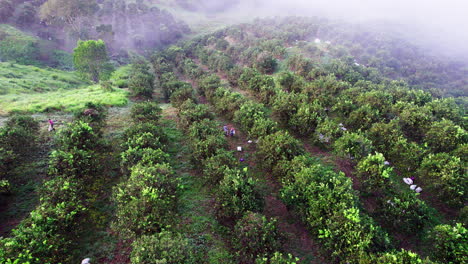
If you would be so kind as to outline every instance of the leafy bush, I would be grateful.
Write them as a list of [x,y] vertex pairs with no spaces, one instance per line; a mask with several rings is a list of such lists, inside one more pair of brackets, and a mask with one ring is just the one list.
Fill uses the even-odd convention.
[[230,168],[234,168],[238,163],[232,151],[228,151],[223,149],[217,149],[216,154],[205,160],[203,168],[203,176],[207,182],[213,185],[217,185],[223,179],[225,171]]
[[182,87],[174,91],[170,97],[170,101],[172,105],[176,108],[179,108],[182,103],[189,99],[194,99],[194,91],[192,87],[190,86],[186,86],[188,87]]
[[130,257],[131,263],[138,264],[152,264],[156,263],[167,264],[174,264],[187,263],[189,256],[189,241],[180,234],[167,231],[163,231],[152,235],[145,235],[135,240],[132,244],[132,252]]
[[255,65],[258,70],[264,74],[270,74],[274,72],[275,71],[278,64],[277,60],[272,56],[269,54],[262,53],[258,57]]
[[99,170],[100,164],[96,154],[92,152],[84,150],[77,149],[73,149],[69,151],[56,150],[51,153],[49,157],[49,175],[56,177],[60,177],[81,178],[87,180],[91,180],[95,175],[96,177]]
[[140,102],[142,103],[137,103],[132,106],[131,111],[131,117],[135,120],[137,120],[141,122],[158,122],[161,116],[162,110],[156,102]]
[[430,235],[432,241],[434,245],[434,250],[433,255],[436,260],[442,263],[448,263],[459,264],[468,262],[468,257],[466,253],[468,252],[468,231],[461,223],[457,223],[453,226],[449,225],[439,225],[435,227],[432,231]]
[[2,156],[8,164],[8,161],[14,161],[17,156],[23,156],[30,152],[36,141],[38,129],[38,123],[32,117],[21,115],[14,115],[7,121],[5,126],[0,128],[0,147],[4,149],[3,155]]
[[45,183],[41,195],[40,205],[30,213],[30,217],[25,219],[21,223],[16,229],[12,230],[12,237],[0,239],[0,262],[5,263],[13,263],[7,261],[8,259],[28,263],[29,261],[51,263],[58,263],[69,262],[70,250],[69,238],[76,235],[79,230],[76,225],[78,217],[86,210],[80,200],[80,190],[82,185],[79,181],[66,179],[61,177],[57,177],[52,180]]
[[299,258],[295,257],[292,256],[294,255],[288,254],[284,254],[279,252],[275,252],[269,257],[260,257],[256,259],[255,264],[295,264],[299,263]]
[[254,120],[253,126],[248,130],[249,137],[253,139],[267,136],[276,133],[278,130],[278,124],[274,121],[268,118],[259,118]]
[[404,176],[411,176],[415,173],[413,172],[418,169],[422,160],[426,153],[426,150],[416,143],[414,142],[410,142],[405,138],[401,135],[390,147],[388,155],[387,153],[388,158],[393,164],[398,171]]
[[124,149],[136,148],[145,149],[143,148],[163,149],[165,146],[159,141],[159,137],[149,132],[144,132],[140,134],[138,134],[128,138],[126,142],[121,145],[125,148]]
[[372,142],[377,151],[382,153],[387,156],[400,138],[403,138],[403,134],[399,125],[397,119],[394,119],[388,123],[379,122],[372,124],[372,127],[368,130],[367,134],[369,138]]
[[137,147],[135,148],[131,147],[125,151],[121,153],[121,167],[124,168],[129,169],[139,163],[143,165],[152,166],[161,163],[167,162],[170,156],[162,150],[158,148],[159,149],[147,148],[141,148]]
[[322,243],[326,249],[331,251],[332,255],[336,260],[347,261],[352,261],[357,259],[372,247],[386,247],[388,244],[388,238],[376,239],[376,235],[379,231],[366,215],[361,215],[357,206],[357,201],[358,197],[353,189],[351,180],[342,173],[337,173],[330,168],[327,168],[320,164],[315,164],[306,167],[300,164],[314,163],[308,159],[303,157],[296,161],[298,168],[292,168],[292,173],[293,177],[284,179],[283,189],[281,191],[281,197],[288,205],[297,208],[303,218],[315,234],[322,239]]
[[219,124],[219,123],[213,120],[207,119],[202,119],[204,120],[197,121],[193,123],[192,124],[189,128],[188,131],[188,135],[190,139],[194,141],[207,139],[208,136],[216,136],[223,137],[224,133]]
[[334,144],[334,149],[337,154],[341,156],[353,159],[356,162],[360,161],[363,158],[370,154],[373,150],[372,142],[363,135],[358,133],[346,132],[343,136],[336,140]]
[[466,191],[468,187],[468,175],[466,172],[466,167],[459,157],[452,156],[446,153],[439,153],[437,154],[430,154],[422,161],[419,173],[429,189],[442,200],[449,205],[458,207],[462,206],[466,201],[467,195]]
[[308,135],[314,132],[319,122],[326,117],[325,111],[323,106],[316,100],[312,102],[303,103],[298,106],[297,112],[293,115],[289,121],[289,125],[298,132],[302,135]]
[[434,153],[441,152],[449,152],[457,148],[457,146],[464,143],[468,143],[468,133],[464,129],[459,126],[455,125],[452,121],[444,119],[439,122],[435,122],[430,125],[429,129],[426,134],[424,140]]
[[32,133],[36,133],[39,129],[39,123],[33,117],[26,115],[16,114],[11,116],[10,116],[5,125],[8,127],[13,127],[17,126],[21,127],[25,129],[29,132]]
[[382,199],[379,209],[377,211],[378,215],[381,216],[386,224],[398,230],[401,230],[405,232],[415,234],[419,232],[428,225],[432,224],[433,220],[430,216],[435,214],[435,212],[429,208],[425,202],[418,198],[416,194],[412,191],[406,191],[401,193],[390,195]]
[[154,78],[155,77],[148,73],[137,72],[137,73],[131,75],[130,80],[129,78],[128,86],[131,91],[133,96],[140,96],[150,98],[152,98],[153,91],[154,87],[153,86]]
[[180,106],[179,110],[179,114],[180,120],[179,122],[183,128],[187,128],[193,123],[196,121],[200,121],[206,118],[208,119],[212,119],[212,115],[209,111],[209,110],[208,106],[199,104],[195,104],[192,100],[187,100]]
[[364,256],[359,260],[359,264],[434,264],[433,262],[427,259],[422,260],[417,254],[412,252],[401,249],[401,251],[397,251],[387,252],[376,255]]
[[164,145],[168,143],[169,141],[168,137],[160,127],[152,123],[144,122],[142,123],[138,123],[131,126],[123,133],[122,138],[122,139],[126,141],[127,139],[136,138],[140,137],[143,134],[147,133],[151,134],[154,138],[158,138],[160,143]]
[[3,176],[0,171],[0,195],[6,195],[11,194],[11,189],[9,181],[7,180],[2,179],[3,177]]
[[272,170],[277,163],[283,160],[287,161],[291,160],[296,156],[301,155],[304,151],[301,146],[300,142],[293,137],[287,132],[281,131],[266,136],[261,138],[257,146],[258,150],[256,154],[257,160],[260,161],[260,166],[266,169]]
[[132,168],[131,174],[129,179],[115,187],[113,198],[117,205],[116,214],[116,220],[113,224],[113,228],[126,237],[133,237],[162,231],[161,229],[173,223],[174,212],[176,211],[176,197],[179,184],[177,179],[174,175],[172,168],[167,164],[155,164],[152,166],[140,164]]
[[4,149],[3,147],[0,147],[0,179],[4,178],[8,170],[12,168],[15,160],[17,158],[13,151]]
[[217,197],[217,213],[219,218],[238,218],[248,211],[258,212],[262,210],[264,202],[262,196],[257,188],[257,181],[247,175],[247,167],[242,170],[236,169],[226,169],[224,173],[224,178],[220,183],[218,196]]
[[330,118],[327,117],[320,120],[319,121],[315,130],[315,133],[317,141],[324,144],[328,144],[333,145],[336,139],[340,138],[343,134],[343,130],[342,130],[337,122]]
[[60,146],[63,150],[67,151],[75,149],[88,150],[93,150],[98,149],[100,145],[99,140],[99,136],[93,129],[89,124],[82,121],[76,121],[69,124],[64,128],[60,130],[57,137],[57,141]]
[[393,172],[392,168],[384,164],[385,160],[384,156],[380,152],[375,154],[370,154],[365,158],[359,161],[356,167],[356,173],[358,177],[362,180],[365,189],[370,192],[382,192],[390,183],[390,177]]
[[253,263],[256,258],[263,256],[268,256],[279,250],[281,246],[282,238],[278,229],[276,220],[272,219],[268,220],[265,216],[258,213],[248,212],[236,223],[234,230],[234,244],[241,263]]
[[227,142],[224,136],[220,135],[208,135],[205,139],[192,141],[191,143],[192,155],[192,159],[195,164],[199,164],[214,155],[218,149],[223,149],[227,147]]
[[240,124],[240,125],[244,130],[248,131],[254,126],[255,122],[255,120],[260,119],[264,119],[268,116],[266,116],[266,111],[265,107],[261,104],[255,103],[251,101],[247,101],[241,106],[239,110],[234,113],[234,117],[233,121]]
[[87,102],[84,107],[83,109],[78,110],[74,112],[74,117],[75,121],[79,120],[89,124],[95,131],[95,132],[99,132],[102,128],[104,125],[105,120],[107,116],[107,110],[102,104],[90,102]]

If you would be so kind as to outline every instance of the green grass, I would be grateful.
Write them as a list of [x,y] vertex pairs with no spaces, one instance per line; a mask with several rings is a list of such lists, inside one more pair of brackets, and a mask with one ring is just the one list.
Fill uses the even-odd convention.
[[109,106],[125,106],[128,102],[128,92],[120,89],[113,89],[113,91],[105,91],[98,85],[93,85],[88,87],[69,90],[60,90],[44,93],[22,94],[14,94],[0,95],[0,115],[6,115],[15,111],[21,111],[33,113],[36,112],[48,112],[58,110],[68,112],[77,110],[84,107],[87,102],[97,103]]
[[40,67],[22,65],[11,62],[0,62],[0,95],[26,93],[37,93],[55,91],[62,89],[70,89],[90,84],[88,82],[83,80],[74,72],[70,72],[49,68],[38,68]]

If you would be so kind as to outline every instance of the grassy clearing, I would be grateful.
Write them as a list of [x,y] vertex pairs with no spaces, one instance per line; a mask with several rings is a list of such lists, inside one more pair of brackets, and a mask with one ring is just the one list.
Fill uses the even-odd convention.
[[93,85],[88,87],[69,90],[61,90],[45,93],[23,94],[16,94],[0,95],[0,115],[6,115],[11,112],[15,111],[34,112],[48,112],[58,110],[68,112],[77,110],[83,107],[88,102],[98,103],[108,106],[125,106],[128,102],[128,92],[120,89],[114,89],[111,91],[105,91],[98,85]]
[[41,68],[33,66],[22,65],[11,62],[0,62],[0,95],[26,93],[37,93],[55,91],[62,89],[69,89],[87,85],[90,83],[83,80],[74,72],[69,72],[48,68]]

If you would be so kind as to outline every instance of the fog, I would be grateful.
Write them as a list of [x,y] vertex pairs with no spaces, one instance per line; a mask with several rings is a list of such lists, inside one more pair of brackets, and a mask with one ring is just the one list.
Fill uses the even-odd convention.
[[[414,43],[434,48],[444,54],[468,57],[468,0],[339,0],[240,0],[238,5],[232,10],[238,15],[245,17],[282,15],[309,15],[325,17],[332,19],[342,20],[353,23],[359,23],[371,25],[378,25],[386,30],[391,30],[404,36]],[[211,0],[219,4],[220,0]]]

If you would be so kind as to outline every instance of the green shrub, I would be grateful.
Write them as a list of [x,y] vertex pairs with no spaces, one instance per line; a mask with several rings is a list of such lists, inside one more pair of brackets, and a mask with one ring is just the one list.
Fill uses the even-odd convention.
[[343,130],[342,130],[337,122],[330,118],[326,117],[326,118],[319,120],[319,121],[315,130],[316,140],[321,143],[324,144],[329,145],[333,145],[335,141],[343,135]]
[[369,139],[373,142],[375,149],[380,152],[387,156],[388,156],[392,149],[401,137],[403,139],[403,134],[399,125],[397,119],[394,119],[388,123],[379,122],[373,124],[371,128],[369,129],[367,134]]
[[426,132],[424,140],[434,153],[441,152],[449,152],[457,148],[461,144],[468,143],[468,133],[464,129],[459,126],[454,124],[453,122],[449,120],[444,119],[439,122],[435,122],[431,124],[428,131]]
[[18,126],[23,128],[30,132],[31,133],[36,133],[39,129],[39,123],[32,117],[27,115],[16,114],[14,115],[10,116],[6,123],[6,127],[14,127]]
[[281,191],[281,198],[290,206],[294,206],[315,234],[321,239],[325,249],[329,250],[335,260],[339,260],[343,262],[348,261],[352,262],[369,250],[372,247],[384,247],[388,246],[388,238],[376,239],[375,235],[379,232],[369,218],[364,215],[361,215],[357,206],[357,195],[353,189],[351,179],[347,178],[343,173],[337,173],[330,168],[325,167],[319,163],[306,167],[305,164],[314,162],[303,157],[295,161],[298,167],[290,169],[293,175],[292,178],[284,179],[283,189]]
[[247,101],[241,106],[239,110],[234,113],[234,117],[233,121],[240,124],[241,128],[247,131],[249,131],[254,125],[255,124],[255,120],[260,119],[264,119],[267,117],[266,112],[266,110],[263,104],[259,104],[251,101]]
[[7,180],[2,179],[3,177],[0,173],[0,195],[6,195],[11,194],[11,187],[9,181]]
[[12,168],[17,157],[14,153],[13,151],[4,149],[3,147],[0,147],[0,179],[4,178],[9,170]]
[[248,211],[258,212],[262,210],[264,202],[262,196],[257,188],[258,182],[247,174],[247,168],[240,170],[236,168],[234,169],[226,169],[224,173],[224,177],[220,183],[218,196],[217,197],[217,213],[219,218],[238,218]]
[[373,150],[372,142],[363,135],[358,133],[346,132],[343,136],[336,140],[334,144],[334,149],[337,154],[341,156],[349,158],[356,162],[358,162],[363,158],[370,154]]
[[162,110],[156,102],[140,102],[142,103],[137,103],[132,106],[131,111],[131,117],[135,120],[142,122],[156,122],[160,119],[162,111]]
[[305,102],[298,106],[297,112],[293,115],[289,121],[289,126],[291,127],[302,135],[306,136],[314,132],[319,122],[326,117],[325,111],[323,106],[316,100],[312,102]]
[[268,118],[259,118],[254,120],[253,126],[248,130],[249,137],[252,139],[263,137],[276,133],[278,130],[278,124],[274,121]]
[[166,145],[169,141],[169,139],[167,135],[160,127],[155,124],[146,122],[142,123],[138,123],[131,126],[127,128],[125,132],[123,133],[122,138],[125,141],[132,138],[137,138],[141,135],[147,133],[151,134],[154,138],[158,138],[160,143],[164,145]]
[[190,256],[189,247],[189,241],[180,234],[167,231],[163,231],[152,235],[145,235],[135,240],[132,244],[132,250],[130,258],[132,264],[175,264],[186,263]]
[[209,135],[205,139],[192,141],[191,143],[192,155],[192,159],[195,164],[199,164],[203,162],[207,159],[214,155],[218,149],[222,149],[227,148],[227,142],[224,136],[220,135]]
[[456,223],[455,225],[439,225],[434,228],[431,233],[430,236],[434,246],[433,257],[438,261],[442,263],[458,264],[467,263],[468,261],[468,232],[466,228],[460,223]]
[[215,91],[210,101],[214,106],[217,112],[225,117],[230,120],[234,118],[234,113],[239,110],[241,106],[245,103],[246,99],[243,95],[237,92],[233,92],[228,89],[224,87],[218,87]]
[[426,154],[426,150],[419,145],[415,142],[409,142],[405,137],[401,136],[390,146],[389,153],[386,155],[393,164],[396,169],[404,176],[408,177],[413,175],[414,171],[418,169],[423,158]]
[[255,264],[295,264],[299,263],[299,258],[295,257],[292,256],[294,255],[288,254],[284,254],[279,252],[275,252],[270,256],[266,256],[257,258],[255,262]]
[[283,160],[292,160],[296,156],[303,154],[305,152],[301,146],[300,142],[293,137],[287,132],[281,131],[277,132],[266,136],[261,138],[257,145],[258,150],[256,154],[256,158],[260,163],[259,165],[265,169],[272,170],[277,163]]
[[88,150],[97,150],[100,146],[99,136],[89,124],[82,121],[76,121],[69,124],[64,128],[59,131],[57,137],[57,141],[60,146],[63,150],[67,151],[75,149]]
[[78,110],[74,112],[74,117],[75,121],[79,120],[89,124],[95,131],[95,132],[99,132],[102,128],[104,125],[105,120],[107,116],[107,111],[105,107],[99,103],[87,102],[84,107],[83,109]]
[[369,192],[376,192],[380,193],[385,190],[390,183],[390,177],[393,172],[393,168],[384,164],[385,160],[384,156],[380,152],[375,154],[370,154],[365,158],[359,161],[356,167],[356,175],[360,178],[363,183],[363,187]]
[[214,136],[223,137],[224,133],[219,123],[213,120],[207,119],[202,119],[204,120],[197,121],[192,123],[188,130],[188,135],[190,139],[194,141],[201,140],[205,140],[210,136]]
[[100,165],[99,160],[96,154],[92,152],[84,150],[77,149],[73,149],[69,151],[56,150],[51,153],[49,157],[49,169],[48,174],[54,177],[60,177],[81,178],[85,180],[90,180],[97,176],[99,169]]
[[398,230],[413,234],[420,232],[427,226],[434,222],[430,216],[436,213],[428,207],[425,202],[418,198],[416,193],[412,191],[406,191],[404,192],[387,196],[381,199],[380,205],[377,211],[378,214],[386,224]]
[[161,229],[172,224],[176,207],[176,197],[179,186],[178,180],[174,175],[172,168],[167,164],[156,164],[152,166],[144,165],[140,164],[132,168],[131,174],[128,180],[115,187],[113,198],[117,205],[116,214],[116,220],[113,224],[114,229],[126,237],[133,237],[162,231]]
[[282,238],[278,229],[276,220],[272,219],[268,220],[265,216],[258,213],[247,212],[236,224],[234,228],[233,238],[235,247],[240,260],[243,263],[254,263],[255,259],[261,256],[268,256],[279,250],[281,246]]
[[6,261],[9,259],[26,263],[33,260],[34,263],[42,262],[45,263],[63,263],[70,262],[70,252],[71,246],[69,242],[70,237],[76,236],[79,231],[77,227],[79,216],[86,210],[80,200],[82,184],[78,181],[57,177],[45,183],[41,193],[41,198],[40,205],[30,213],[30,217],[23,220],[17,228],[13,230],[11,238],[0,239],[0,262],[5,263],[13,263]]
[[27,130],[18,126],[13,127],[4,127],[0,128],[0,144],[5,150],[10,151],[16,155],[24,156],[29,152],[34,145],[36,140],[36,136]]
[[216,154],[205,160],[203,167],[203,176],[207,182],[215,186],[219,184],[219,182],[223,179],[225,171],[230,168],[234,168],[238,163],[232,151],[228,151],[223,149],[217,149]]
[[138,148],[143,149],[145,148],[162,149],[165,147],[159,140],[159,137],[149,132],[143,132],[143,133],[135,135],[129,138],[128,137],[126,142],[122,144],[122,147],[127,150],[127,149],[134,148],[132,149]]
[[132,75],[131,76],[128,82],[128,86],[131,91],[133,96],[140,96],[148,98],[152,98],[153,91],[154,87],[153,86],[154,78],[151,74],[139,72],[138,72]]
[[330,249],[332,258],[342,263],[354,263],[363,256],[371,249],[376,230],[375,226],[367,221],[364,221],[365,218],[360,215],[360,210],[357,208],[349,208],[334,213],[330,218],[326,218],[324,228],[319,229],[319,237],[321,240],[324,247]]
[[428,189],[432,191],[434,194],[450,206],[461,207],[467,201],[467,195],[466,191],[468,187],[468,175],[466,171],[466,167],[459,157],[452,156],[446,153],[440,153],[436,154],[430,154],[422,161],[419,173],[421,175],[421,179],[427,184]]
[[125,169],[129,169],[138,164],[139,163],[143,165],[152,166],[161,163],[167,162],[169,159],[169,155],[162,150],[158,148],[159,149],[147,148],[140,148],[138,147],[134,148],[132,147],[121,153],[121,167]]
[[401,251],[395,251],[382,253],[377,255],[365,256],[360,259],[358,263],[361,264],[434,264],[433,262],[427,259],[422,259],[415,253],[401,249]]
[[180,120],[179,122],[183,128],[187,128],[193,123],[197,121],[200,121],[206,118],[207,119],[213,119],[213,117],[209,110],[208,106],[206,105],[195,104],[192,100],[187,100],[180,106],[179,110],[179,114]]
[[171,104],[176,108],[179,108],[181,104],[185,102],[186,100],[190,99],[194,100],[195,96],[194,95],[194,91],[192,87],[190,86],[184,86],[186,87],[182,87],[176,90],[171,94],[170,99]]
[[310,162],[301,157],[301,160],[295,160],[295,164],[297,164],[298,168],[294,168],[292,178],[288,178],[284,180],[283,188],[281,191],[281,197],[288,205],[296,207],[308,222],[311,227],[316,228],[323,226],[325,219],[329,218],[337,212],[342,211],[348,208],[353,208],[357,200],[357,196],[355,192],[352,188],[352,181],[341,172],[337,173],[330,169],[318,163],[311,166],[304,166]]

